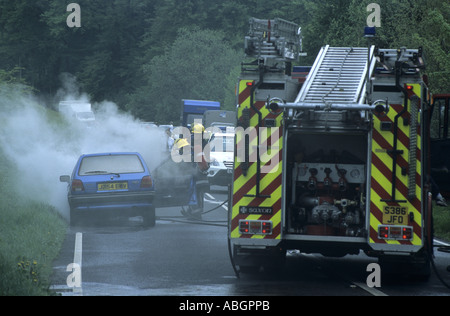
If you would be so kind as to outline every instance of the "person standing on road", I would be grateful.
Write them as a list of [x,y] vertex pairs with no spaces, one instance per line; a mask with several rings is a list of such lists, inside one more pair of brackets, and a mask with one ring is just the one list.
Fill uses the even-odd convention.
[[174,143],[174,139],[170,128],[168,128],[166,129],[167,141],[167,148],[169,152],[172,150]]
[[[203,211],[203,196],[204,190],[203,186],[204,182],[208,183],[206,178],[206,173],[209,166],[203,158],[202,158],[200,162],[181,162],[186,164],[186,169],[183,169],[187,172],[190,172],[192,175],[188,191],[188,195],[190,198],[188,204],[188,209],[186,212],[183,208],[181,212],[185,217],[192,218],[201,219],[201,214]],[[185,148],[190,145],[186,138],[181,138],[176,140],[174,146],[173,150],[178,150],[180,155],[182,155]]]

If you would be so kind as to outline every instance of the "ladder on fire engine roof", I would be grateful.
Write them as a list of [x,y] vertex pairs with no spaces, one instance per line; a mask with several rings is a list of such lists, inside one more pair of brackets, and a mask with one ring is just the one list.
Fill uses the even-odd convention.
[[249,18],[249,24],[250,26],[248,34],[245,38],[245,52],[248,57],[255,57],[259,59],[263,59],[266,65],[269,60],[274,63],[280,61],[284,62],[297,60],[302,47],[302,42],[301,29],[297,24],[278,18],[270,20],[253,18]]
[[285,104],[288,108],[303,109],[312,109],[321,110],[325,109],[336,110],[342,109],[353,110],[368,110],[372,108],[370,105],[365,104],[366,100],[367,79],[371,77],[376,64],[375,47],[368,48],[360,47],[329,47],[328,45],[322,48],[305,82],[294,103]]

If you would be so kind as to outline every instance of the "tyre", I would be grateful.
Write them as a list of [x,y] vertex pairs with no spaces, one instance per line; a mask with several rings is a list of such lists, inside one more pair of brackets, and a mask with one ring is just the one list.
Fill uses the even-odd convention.
[[392,258],[386,257],[379,257],[379,264],[381,265],[381,269],[382,273],[390,278],[394,277],[406,277],[410,280],[417,282],[427,282],[431,274],[431,263],[429,259],[424,252],[411,257],[396,257]]
[[155,207],[151,207],[147,209],[146,209],[142,215],[143,219],[143,226],[146,227],[154,227],[156,223],[156,218]]
[[72,209],[70,209],[70,226],[78,226],[81,224],[82,218],[81,220],[81,215],[77,213]]

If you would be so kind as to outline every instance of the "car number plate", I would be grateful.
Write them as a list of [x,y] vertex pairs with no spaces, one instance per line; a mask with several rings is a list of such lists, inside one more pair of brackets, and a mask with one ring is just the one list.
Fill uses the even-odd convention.
[[127,190],[128,188],[128,183],[126,182],[109,182],[107,183],[98,183],[98,191],[102,191],[121,190]]
[[390,225],[407,225],[408,223],[408,207],[400,206],[387,206],[387,205],[383,207],[383,224]]

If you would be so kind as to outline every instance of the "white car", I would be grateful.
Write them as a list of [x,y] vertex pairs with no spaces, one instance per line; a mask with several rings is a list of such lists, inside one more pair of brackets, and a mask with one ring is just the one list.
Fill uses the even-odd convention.
[[234,156],[234,141],[235,133],[214,133],[211,137],[209,142],[210,148],[210,167],[208,171],[208,179],[211,185],[227,185],[231,183],[233,170]]

